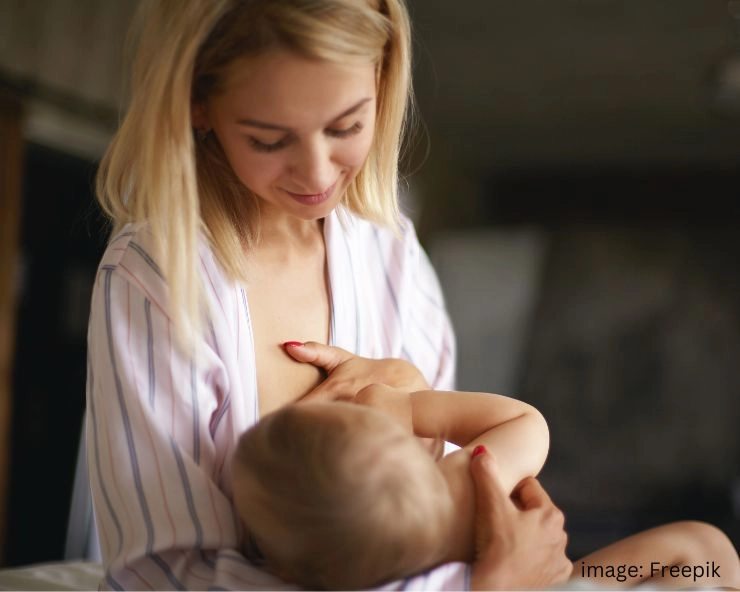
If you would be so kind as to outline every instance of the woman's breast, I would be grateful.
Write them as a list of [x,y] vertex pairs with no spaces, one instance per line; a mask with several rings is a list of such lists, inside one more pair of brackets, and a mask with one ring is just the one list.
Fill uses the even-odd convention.
[[294,402],[317,386],[323,377],[321,371],[312,365],[294,361],[284,350],[282,344],[288,341],[315,341],[326,343],[329,335],[330,306],[324,285],[309,292],[304,291],[300,296],[288,295],[283,291],[271,290],[250,294],[249,302],[254,344],[258,394],[261,416],[286,404]]
[[257,382],[259,405],[259,413],[261,417],[285,405],[296,401],[316,387],[322,380],[322,373],[313,366],[296,362],[289,358],[275,340],[256,347],[257,367]]

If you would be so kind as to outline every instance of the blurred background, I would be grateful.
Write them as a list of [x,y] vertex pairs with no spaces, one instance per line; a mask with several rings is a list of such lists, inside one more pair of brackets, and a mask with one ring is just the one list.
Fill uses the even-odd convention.
[[[740,545],[740,160],[740,2],[720,0],[409,0],[415,29],[415,88],[424,128],[409,156],[406,206],[439,273],[458,335],[459,388],[512,394],[539,407],[550,422],[552,451],[541,480],[565,513],[574,557],[641,528],[672,519],[705,519],[721,527]],[[106,228],[93,202],[91,187],[98,161],[117,124],[124,101],[123,45],[135,2],[116,0],[0,0],[0,535],[3,566],[62,558],[84,402],[85,336],[90,292]]]

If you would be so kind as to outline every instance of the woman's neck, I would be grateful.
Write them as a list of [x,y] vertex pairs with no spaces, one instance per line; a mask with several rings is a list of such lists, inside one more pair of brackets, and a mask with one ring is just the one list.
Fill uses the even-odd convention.
[[323,219],[304,219],[288,213],[265,202],[260,208],[260,228],[261,242],[272,243],[283,243],[287,244],[312,240],[323,234]]
[[323,230],[324,219],[310,221],[284,216],[277,217],[268,215],[260,217],[260,232],[258,241],[251,249],[250,260],[258,259],[270,265],[288,265],[292,262],[303,263],[307,258],[311,259],[317,256],[323,258],[325,254]]

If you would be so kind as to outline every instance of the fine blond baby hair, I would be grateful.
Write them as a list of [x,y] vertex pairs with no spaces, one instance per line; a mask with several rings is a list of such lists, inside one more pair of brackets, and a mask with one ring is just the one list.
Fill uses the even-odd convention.
[[233,462],[234,502],[251,535],[267,559],[267,567],[284,578],[310,588],[335,589],[358,589],[414,574],[440,561],[447,543],[445,535],[453,514],[452,502],[446,482],[430,454],[399,424],[380,411],[349,402],[292,404],[266,416],[240,438]]
[[259,200],[235,177],[214,134],[203,141],[195,140],[191,117],[192,105],[222,91],[230,68],[236,61],[285,49],[305,58],[344,63],[375,63],[377,76],[377,109],[374,142],[362,169],[344,194],[343,205],[360,216],[396,228],[398,221],[398,163],[411,95],[410,72],[410,28],[407,10],[402,0],[142,0],[130,34],[135,50],[128,107],[119,129],[102,160],[97,179],[97,199],[113,223],[113,235],[125,224],[147,222],[154,238],[157,257],[169,287],[175,329],[182,345],[190,345],[202,326],[203,301],[197,262],[199,233],[204,232],[224,270],[234,279],[247,281],[243,253],[259,236]]

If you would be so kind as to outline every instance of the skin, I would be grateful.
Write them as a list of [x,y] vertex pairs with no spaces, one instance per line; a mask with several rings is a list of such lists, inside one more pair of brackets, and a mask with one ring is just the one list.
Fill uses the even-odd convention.
[[500,469],[493,455],[485,453],[471,458],[469,469],[475,493],[475,560],[472,566],[471,590],[542,589],[562,582],[570,577],[572,566],[565,554],[567,538],[564,528],[564,517],[537,480],[531,477],[524,479],[510,496],[501,482]]
[[437,460],[437,466],[446,482],[456,510],[454,518],[447,528],[449,546],[441,561],[472,561],[474,557],[474,490],[468,469],[471,453],[481,445],[503,461],[498,474],[502,487],[510,493],[525,477],[537,475],[545,462],[549,443],[548,428],[542,415],[531,406],[515,399],[487,393],[424,390],[411,393],[384,385],[371,385],[357,393],[353,402],[382,411],[402,425],[410,435],[430,437],[442,433],[445,439],[462,448]]
[[[371,385],[357,394],[354,403],[319,401],[290,406],[290,414],[302,416],[305,434],[323,433],[330,437],[338,425],[352,428],[352,446],[341,458],[341,466],[363,467],[368,450],[377,463],[412,478],[415,483],[426,482],[417,491],[434,491],[437,495],[433,499],[442,505],[432,507],[427,499],[428,522],[434,533],[408,530],[406,540],[411,547],[415,547],[414,536],[426,541],[434,541],[436,555],[427,558],[426,567],[454,561],[471,562],[475,559],[473,482],[468,469],[472,450],[482,444],[506,460],[499,474],[502,487],[510,491],[525,477],[538,472],[546,457],[548,437],[546,424],[538,411],[519,401],[491,394],[426,390],[409,393],[381,385]],[[234,469],[234,500],[247,524],[256,519],[251,506],[252,468],[238,462]],[[415,440],[414,433],[437,432],[443,426],[446,436],[462,448],[436,462]],[[271,548],[285,548],[285,544],[294,534],[273,516],[266,536]],[[290,576],[289,565],[268,554],[268,564],[274,559],[271,569],[288,581],[306,585],[297,574]],[[272,415],[264,419],[260,427],[267,432],[269,440],[282,439],[286,434],[275,431]],[[291,462],[306,463],[307,459],[300,456]],[[351,468],[348,473],[353,481],[355,470]],[[448,498],[438,496],[444,492]],[[346,482],[339,488],[345,490]]]
[[[368,155],[374,136],[376,104],[376,67],[372,64],[351,65],[306,59],[285,51],[277,51],[260,57],[238,60],[228,69],[226,90],[208,99],[197,111],[195,126],[214,130],[229,162],[239,179],[261,199],[261,223],[269,230],[283,228],[304,233],[318,227],[318,221],[329,214],[338,204],[348,185],[356,176]],[[303,202],[296,200],[296,195],[305,198]]]
[[[567,542],[563,515],[537,480],[532,477],[525,478],[512,492],[492,454],[483,454],[472,458],[468,466],[474,494],[474,560],[472,565],[471,586],[472,590],[517,589],[538,589],[564,582],[570,577],[573,566],[565,553]],[[314,401],[342,399],[349,393],[355,393],[376,383],[383,383],[411,391],[429,388],[417,368],[401,360],[374,360],[355,356],[344,350],[309,341],[301,346],[285,346],[285,352],[298,363],[316,365],[328,374],[327,378],[306,396],[302,401]]]
[[319,384],[323,373],[308,365],[298,366],[286,357],[279,344],[297,336],[325,343],[329,337],[330,302],[322,219],[332,212],[365,162],[373,141],[376,115],[376,67],[370,63],[344,64],[306,59],[286,51],[276,51],[259,56],[235,60],[226,70],[218,92],[192,107],[194,128],[211,131],[216,136],[236,176],[259,198],[261,235],[258,244],[244,254],[250,278],[249,303],[255,349],[260,413],[264,414],[297,400]]

